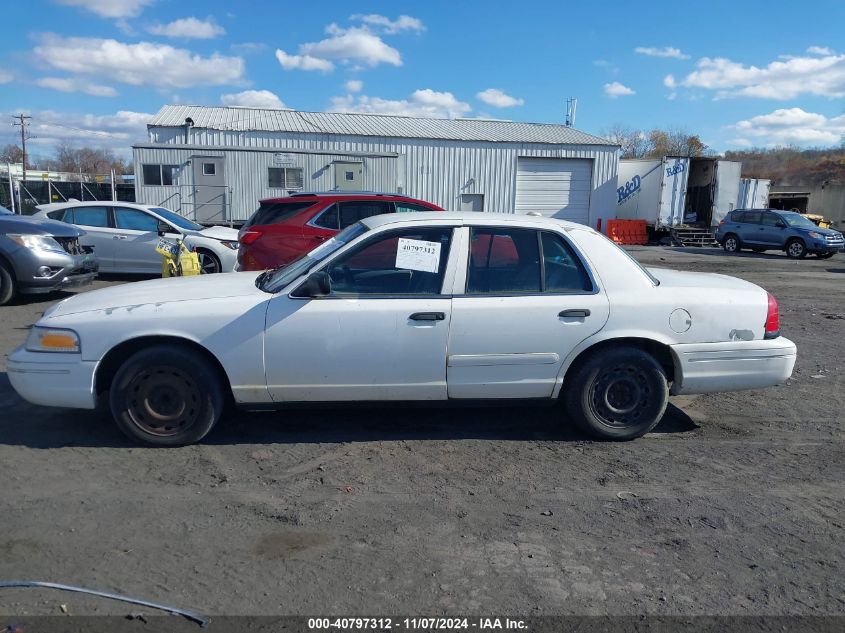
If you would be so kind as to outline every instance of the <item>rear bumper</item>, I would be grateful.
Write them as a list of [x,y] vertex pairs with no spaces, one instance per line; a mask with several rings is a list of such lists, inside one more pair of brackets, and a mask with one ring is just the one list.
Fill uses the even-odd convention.
[[7,375],[14,389],[22,398],[36,405],[88,409],[94,409],[96,404],[94,389],[94,378],[97,365],[97,361],[82,361],[79,354],[58,354],[30,352],[19,346],[10,356],[7,362]]
[[671,391],[673,395],[745,390],[772,386],[783,382],[791,376],[796,360],[797,348],[793,342],[783,337],[770,340],[740,341],[696,344],[680,344],[671,346],[675,364],[675,378]]

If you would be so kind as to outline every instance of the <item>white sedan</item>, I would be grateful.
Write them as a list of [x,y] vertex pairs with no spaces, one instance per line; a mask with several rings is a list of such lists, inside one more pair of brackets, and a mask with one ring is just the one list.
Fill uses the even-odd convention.
[[35,215],[76,225],[87,233],[79,241],[86,246],[92,246],[100,264],[100,272],[157,274],[161,272],[162,259],[155,249],[160,236],[184,239],[185,245],[197,252],[202,274],[234,271],[237,261],[238,231],[232,228],[219,226],[206,228],[168,209],[134,203],[90,201],[45,204],[38,206]]
[[647,434],[663,417],[669,395],[759,388],[779,383],[790,377],[796,358],[796,345],[779,334],[777,302],[763,288],[728,276],[644,268],[601,234],[581,225],[538,217],[494,214],[410,213],[378,216],[361,221],[288,266],[269,271],[147,281],[79,294],[52,306],[32,328],[27,340],[8,360],[8,376],[17,393],[35,404],[93,409],[101,397],[107,400],[118,426],[133,439],[159,446],[183,445],[201,440],[215,425],[227,400],[247,410],[279,407],[292,402],[529,400],[562,401],[567,418],[597,437],[624,440]]

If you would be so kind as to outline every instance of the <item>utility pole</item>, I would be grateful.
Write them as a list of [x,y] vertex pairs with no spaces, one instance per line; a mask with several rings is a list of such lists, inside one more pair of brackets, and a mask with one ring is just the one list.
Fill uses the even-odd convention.
[[21,138],[23,159],[22,160],[22,176],[21,180],[24,184],[26,180],[26,167],[27,163],[26,144],[26,140],[28,137],[26,129],[30,124],[26,121],[33,117],[21,114],[12,117],[17,121],[13,125],[21,128]]

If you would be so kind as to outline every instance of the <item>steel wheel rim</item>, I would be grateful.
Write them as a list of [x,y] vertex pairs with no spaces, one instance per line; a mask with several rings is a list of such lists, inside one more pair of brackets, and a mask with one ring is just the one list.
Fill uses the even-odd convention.
[[215,274],[219,272],[219,266],[216,260],[213,256],[199,252],[198,256],[200,267],[200,274]]
[[132,422],[145,433],[159,437],[172,437],[185,432],[197,423],[201,411],[202,395],[197,385],[190,375],[180,369],[171,367],[159,367],[139,372],[130,382],[127,389],[127,411]]
[[603,425],[616,429],[624,429],[641,423],[652,398],[652,391],[647,374],[643,369],[631,364],[624,364],[605,369],[598,375],[591,386],[589,396],[591,409]]
[[726,250],[730,251],[731,252],[735,251],[737,246],[736,239],[734,238],[727,238],[725,242]]
[[789,251],[791,255],[797,257],[801,255],[803,251],[803,246],[798,242],[793,242],[789,247]]

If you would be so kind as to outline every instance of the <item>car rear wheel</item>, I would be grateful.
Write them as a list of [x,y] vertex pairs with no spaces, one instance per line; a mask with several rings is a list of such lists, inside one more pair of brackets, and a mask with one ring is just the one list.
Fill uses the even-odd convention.
[[741,243],[738,237],[734,234],[728,234],[724,239],[723,244],[723,248],[726,252],[733,253],[741,251]]
[[0,305],[5,305],[15,296],[15,281],[12,273],[4,262],[0,261]]
[[569,416],[581,429],[598,438],[616,440],[630,440],[646,434],[661,420],[667,407],[669,391],[665,372],[653,356],[643,350],[632,347],[599,350],[577,368],[571,380],[566,380],[564,400]]
[[805,257],[808,252],[804,243],[801,239],[791,239],[786,246],[786,252],[788,257],[795,259],[801,259]]
[[203,249],[199,249],[197,252],[199,262],[200,272],[202,274],[213,274],[221,272],[222,268],[220,260],[210,251]]
[[136,353],[129,357],[115,374],[110,391],[110,408],[119,428],[131,439],[155,446],[181,446],[197,442],[207,435],[218,420],[225,404],[219,378],[214,370],[202,356],[192,350],[161,346],[155,346]]

